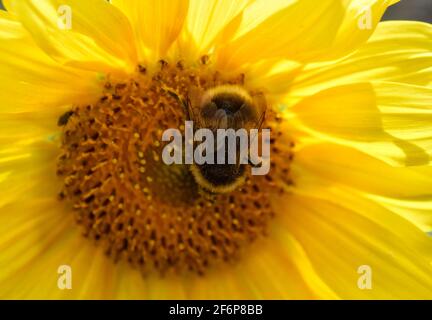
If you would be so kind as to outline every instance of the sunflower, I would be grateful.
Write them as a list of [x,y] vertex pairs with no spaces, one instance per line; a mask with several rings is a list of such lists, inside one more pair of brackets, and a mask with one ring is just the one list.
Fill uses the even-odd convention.
[[[432,117],[432,26],[426,23],[401,21],[379,22],[387,7],[398,1],[392,0],[112,0],[7,0],[0,17],[0,298],[144,299],[243,299],[432,298],[432,240],[428,234],[432,229]],[[186,115],[178,96],[187,97],[192,87],[207,90],[219,85],[240,87],[250,94],[264,96],[267,108],[263,127],[271,129],[271,170],[266,176],[249,176],[233,191],[208,197],[201,189],[186,165],[167,166],[161,160],[163,130],[183,127]],[[63,289],[58,282],[66,265],[70,269],[71,286]],[[369,276],[366,287],[361,285],[363,276]]]

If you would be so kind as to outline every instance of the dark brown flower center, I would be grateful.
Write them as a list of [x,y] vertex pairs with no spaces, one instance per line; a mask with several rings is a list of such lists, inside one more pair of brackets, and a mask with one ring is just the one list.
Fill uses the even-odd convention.
[[[265,234],[269,221],[274,214],[270,202],[271,195],[282,191],[277,182],[282,177],[288,181],[291,152],[279,152],[278,141],[283,141],[276,114],[268,112],[263,127],[272,129],[271,172],[264,176],[252,176],[248,173],[244,184],[231,193],[210,195],[201,189],[191,173],[188,165],[166,165],[161,160],[163,146],[162,135],[163,131],[170,128],[182,128],[186,117],[184,109],[179,102],[166,88],[171,88],[183,96],[187,96],[190,84],[205,89],[222,84],[232,84],[243,85],[244,76],[225,77],[214,71],[206,64],[186,68],[180,63],[170,65],[164,62],[159,70],[151,75],[142,66],[134,77],[127,80],[107,81],[103,96],[94,104],[76,106],[58,121],[63,126],[62,153],[58,162],[58,176],[65,182],[59,197],[71,204],[78,224],[83,228],[85,236],[97,240],[115,260],[124,259],[143,271],[155,269],[161,272],[190,270],[202,274],[208,266],[223,261],[233,260],[248,243]],[[289,150],[290,146],[283,145],[283,150]]]

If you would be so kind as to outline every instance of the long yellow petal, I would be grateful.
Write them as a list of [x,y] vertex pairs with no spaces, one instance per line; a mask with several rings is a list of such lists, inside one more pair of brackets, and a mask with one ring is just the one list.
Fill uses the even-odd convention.
[[99,87],[96,73],[77,70],[59,65],[41,50],[36,45],[22,25],[8,13],[0,10],[0,23],[1,27],[0,36],[0,61],[0,84],[2,88],[0,92],[0,113],[9,112],[38,111],[43,113],[52,112],[51,108],[87,101],[98,97]]
[[406,199],[413,198],[424,199],[428,197],[432,200],[432,167],[428,166],[416,167],[394,167],[390,165],[355,149],[330,143],[321,143],[303,148],[296,153],[296,159],[301,162],[304,168],[329,180],[339,183],[371,193],[392,198]]
[[[410,21],[388,21],[380,23],[369,41],[348,57],[337,62],[312,64],[305,67],[300,75],[291,81],[291,89],[294,95],[301,96],[307,96],[321,90],[335,86],[362,81],[377,80],[397,82],[426,86],[432,85],[432,24]],[[286,81],[290,80],[288,72]]]
[[[335,198],[320,199],[319,191],[316,197],[312,194],[308,196],[294,195],[280,203],[280,213],[283,218],[283,225],[288,229],[301,245],[319,276],[340,297],[346,299],[396,299],[400,298],[413,299],[419,298],[428,299],[432,298],[432,270],[429,259],[423,254],[427,250],[431,250],[432,240],[406,220],[374,204],[370,201],[356,197],[348,192],[334,194]],[[372,274],[370,290],[358,285],[362,275],[362,266],[370,267]]]
[[104,0],[90,0],[85,2],[77,0],[17,0],[12,0],[8,6],[24,26],[32,35],[36,43],[49,55],[61,63],[71,65],[90,70],[110,72],[117,69],[129,71],[133,71],[137,62],[135,44],[131,26],[127,18],[116,8]]
[[[318,1],[310,0],[290,1],[288,6],[278,11],[250,31],[240,36],[219,51],[219,65],[227,68],[243,64],[252,63],[264,59],[276,57],[305,62],[328,60],[339,58],[351,52],[365,42],[373,32],[385,10],[392,2],[387,0],[341,0],[337,1],[333,0]],[[371,19],[364,28],[362,23],[363,19]]]
[[155,62],[159,59],[164,58],[168,50],[181,31],[188,12],[189,0],[183,0],[115,0],[111,2],[127,15],[133,26],[135,37],[138,44],[140,54],[139,58],[142,60],[146,59]]
[[[80,231],[74,224],[72,216],[54,199],[42,201],[34,201],[21,199],[21,203],[16,202],[2,209],[0,217],[1,222],[7,221],[6,228],[1,230],[0,247],[2,251],[0,258],[1,271],[0,286],[0,298],[5,299],[52,299],[109,298],[115,289],[113,285],[115,278],[115,265],[104,255],[103,251],[90,243],[82,236]],[[71,266],[72,290],[63,290],[58,285],[60,266]]]
[[232,21],[237,17],[241,17],[243,10],[253,1],[249,0],[241,0],[237,1],[227,0],[210,0],[206,1],[196,0],[191,0],[187,20],[186,28],[191,37],[193,42],[201,53],[206,53],[213,44],[214,47],[216,38],[221,31]]
[[417,225],[424,231],[428,232],[432,230],[432,166],[408,167],[393,167],[381,161],[355,149],[329,143],[319,143],[307,146],[298,151],[295,158],[302,168],[311,174],[317,175],[333,184],[339,184],[362,191],[365,196],[378,202],[390,210],[410,220]]
[[315,136],[327,140],[355,147],[371,155],[381,159],[393,165],[426,165],[430,163],[430,157],[432,153],[432,112],[431,108],[432,94],[432,89],[424,87],[393,83],[375,82],[347,85],[329,89],[307,98],[292,108],[294,119],[300,120],[306,131]]

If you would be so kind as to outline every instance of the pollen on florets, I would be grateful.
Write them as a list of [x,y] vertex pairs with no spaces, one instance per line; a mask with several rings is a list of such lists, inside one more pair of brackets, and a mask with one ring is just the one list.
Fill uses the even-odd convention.
[[290,147],[277,145],[282,135],[277,116],[270,111],[263,126],[273,129],[271,173],[265,176],[247,176],[246,181],[242,186],[229,194],[209,195],[202,191],[195,181],[187,165],[165,165],[160,159],[164,145],[162,141],[162,131],[171,128],[181,128],[186,118],[185,110],[166,88],[170,88],[182,96],[186,96],[191,85],[205,89],[224,84],[244,85],[245,75],[225,77],[210,68],[208,58],[202,58],[197,66],[189,67],[180,61],[175,63],[161,62],[158,72],[150,73],[146,66],[140,65],[135,75],[126,80],[108,80],[101,98],[93,104],[75,106],[59,124],[63,125],[62,154],[58,159],[57,173],[63,183],[61,198],[72,206],[77,223],[82,227],[85,236],[97,241],[114,260],[123,259],[143,271],[178,272],[188,270],[201,274],[210,266],[222,261],[230,261],[236,258],[247,244],[266,233],[268,223],[274,214],[270,202],[271,195],[284,190],[277,182],[282,175],[289,184]]

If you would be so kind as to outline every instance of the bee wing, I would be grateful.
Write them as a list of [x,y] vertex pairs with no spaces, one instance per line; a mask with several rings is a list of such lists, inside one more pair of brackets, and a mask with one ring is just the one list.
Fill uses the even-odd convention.
[[257,113],[260,115],[257,123],[256,124],[256,128],[258,128],[260,130],[265,118],[266,111],[267,107],[267,103],[265,98],[263,94],[261,93],[255,94],[252,98],[257,110]]
[[[258,112],[259,116],[258,120],[254,123],[253,128],[258,129],[257,134],[254,134],[250,136],[249,147],[254,143],[258,136],[263,124],[265,118],[266,112],[266,101],[263,95],[262,94],[258,94],[254,96],[253,95],[253,100]],[[249,150],[248,150],[247,154],[243,155],[243,157],[247,157],[248,162],[251,164],[249,160]]]
[[221,109],[217,109],[214,115],[214,119],[216,123],[216,128],[213,129],[227,129],[228,127],[228,118],[226,113],[225,110]]
[[[235,114],[234,117],[230,118],[231,121],[230,126],[231,128],[235,128],[236,130],[240,129],[244,129],[248,130],[249,127],[255,128],[255,126],[252,121],[248,120],[248,118],[242,111],[243,108],[247,108],[249,107],[245,104],[244,104],[240,107],[240,111]],[[240,169],[241,164],[245,162],[244,159],[248,159],[249,155],[249,153],[248,149],[244,150],[240,150],[237,154],[236,165],[236,167],[237,173]]]
[[202,98],[204,90],[200,88],[193,86],[188,89],[188,94],[187,98],[188,102],[188,107],[189,119],[194,121],[197,123],[197,127],[202,127],[205,123],[205,122],[201,114],[201,110]]
[[264,109],[264,112],[262,112],[260,117],[256,124],[257,129],[260,130],[261,130],[263,122],[264,122],[266,112]]

